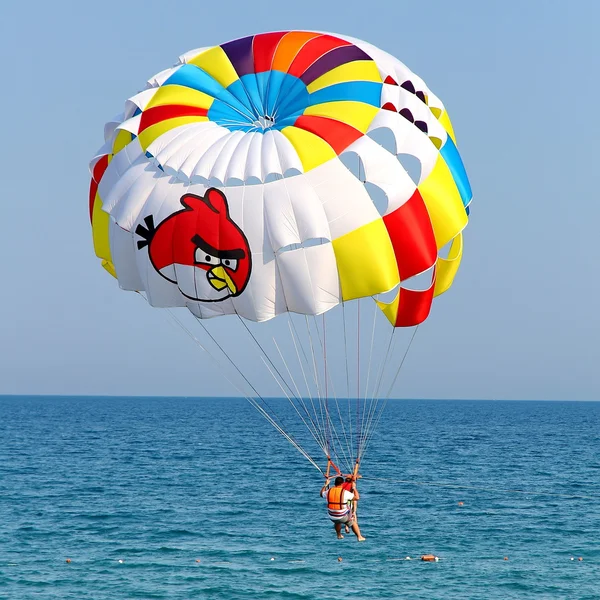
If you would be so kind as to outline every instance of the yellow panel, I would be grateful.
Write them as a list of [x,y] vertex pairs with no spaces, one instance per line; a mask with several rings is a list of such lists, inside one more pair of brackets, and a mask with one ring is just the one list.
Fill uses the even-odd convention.
[[113,155],[114,155],[121,151],[127,144],[131,142],[133,138],[131,133],[126,130],[120,130],[115,137],[113,144]]
[[217,46],[200,54],[188,63],[197,66],[210,75],[225,88],[226,88],[239,78],[235,70],[226,54],[220,46]]
[[96,255],[103,260],[103,266],[116,277],[116,274],[112,273],[104,264],[104,262],[109,263],[112,267],[112,259],[110,250],[109,235],[109,225],[110,219],[109,214],[102,210],[102,202],[98,193],[96,193],[92,215],[92,229],[94,248]]
[[214,101],[214,98],[202,92],[185,86],[169,84],[158,89],[148,104],[145,110],[157,106],[169,105],[173,104],[178,105],[192,106],[209,109]]
[[456,145],[456,140],[452,124],[448,115],[447,111],[444,111],[438,118],[439,121],[450,136]]
[[392,245],[386,228],[382,219],[378,219],[332,241],[335,254],[340,281],[343,301],[370,296],[388,291],[398,285],[400,281],[397,265]]
[[292,126],[288,126],[281,130],[281,133],[288,139],[295,149],[302,163],[305,173],[337,156],[335,152],[330,145],[321,138],[314,134],[305,130]]
[[111,262],[104,260],[102,260],[101,264],[103,268],[107,271],[115,278],[117,278],[116,271],[113,264]]
[[434,296],[438,296],[442,294],[450,288],[457,272],[462,258],[463,247],[462,232],[453,241],[447,258],[443,258],[439,257],[436,266],[436,278]]
[[355,61],[341,65],[324,74],[307,86],[307,90],[311,94],[316,91],[334,84],[351,81],[371,81],[381,83],[382,79],[375,63],[370,60],[363,60],[361,61]]
[[379,108],[361,102],[349,101],[334,101],[320,104],[308,107],[304,112],[304,115],[314,115],[332,118],[352,126],[364,134],[379,111]]
[[438,250],[459,234],[467,224],[468,218],[458,190],[451,173],[443,158],[439,154],[435,165],[429,176],[417,187],[425,203],[431,220]]
[[387,318],[393,326],[395,326],[397,317],[399,303],[400,293],[399,289],[398,292],[394,300],[390,303],[385,303],[380,301],[376,301],[377,304]]
[[138,135],[140,143],[145,152],[150,145],[154,141],[161,135],[179,126],[197,122],[202,122],[210,120],[205,116],[187,116],[183,117],[178,117],[171,119],[167,119],[149,127]]

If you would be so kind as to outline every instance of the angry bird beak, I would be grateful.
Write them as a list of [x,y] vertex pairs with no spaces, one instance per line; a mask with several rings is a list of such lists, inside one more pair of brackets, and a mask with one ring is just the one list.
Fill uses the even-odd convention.
[[223,290],[226,286],[229,289],[232,295],[236,294],[237,289],[235,284],[222,266],[216,266],[208,271],[207,276],[208,280],[212,287],[219,291]]

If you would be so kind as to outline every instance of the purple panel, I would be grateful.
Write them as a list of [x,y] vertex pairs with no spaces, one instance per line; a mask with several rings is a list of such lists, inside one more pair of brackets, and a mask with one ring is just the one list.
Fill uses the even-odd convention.
[[239,77],[247,74],[254,73],[254,65],[252,48],[253,40],[253,36],[247,36],[249,37],[242,38],[223,44],[221,47],[227,55]]
[[371,57],[354,45],[349,45],[336,48],[325,54],[311,65],[300,78],[306,85],[308,85],[327,72],[343,64],[358,60],[371,60]]

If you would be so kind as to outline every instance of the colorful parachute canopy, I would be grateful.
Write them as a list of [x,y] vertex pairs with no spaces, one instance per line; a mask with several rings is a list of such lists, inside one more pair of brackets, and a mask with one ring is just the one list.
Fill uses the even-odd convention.
[[[412,326],[427,318],[433,298],[450,288],[462,255],[462,231],[467,224],[471,190],[456,144],[451,122],[441,102],[420,79],[395,58],[365,42],[333,34],[293,31],[261,34],[186,53],[175,66],[152,77],[144,90],[127,100],[124,113],[105,125],[105,144],[91,162],[90,212],[95,250],[102,263],[125,290],[143,291],[152,306],[187,306],[199,319],[233,313],[258,322],[288,311],[310,315],[321,314],[344,301],[396,291],[393,302],[377,302],[393,326]],[[426,272],[431,276],[426,289],[411,289],[411,279]],[[405,156],[418,160],[419,175],[413,179],[403,165]],[[448,244],[451,248],[444,258],[439,251]]]

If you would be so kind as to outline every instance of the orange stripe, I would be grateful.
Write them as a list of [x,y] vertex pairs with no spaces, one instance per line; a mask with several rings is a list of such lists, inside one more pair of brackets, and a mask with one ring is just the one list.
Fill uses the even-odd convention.
[[308,32],[293,31],[284,36],[280,42],[275,53],[272,65],[272,69],[284,72],[287,72],[299,50],[305,43],[314,38],[320,36],[320,34]]

